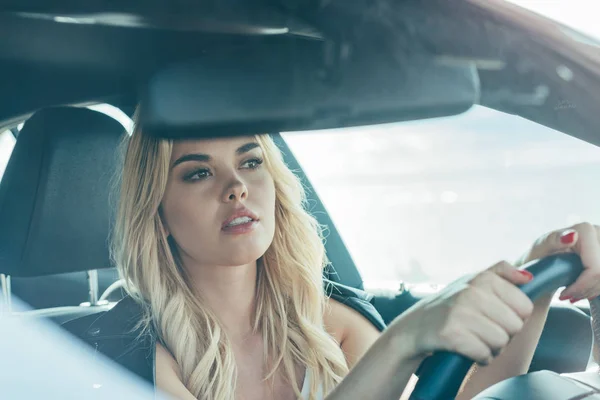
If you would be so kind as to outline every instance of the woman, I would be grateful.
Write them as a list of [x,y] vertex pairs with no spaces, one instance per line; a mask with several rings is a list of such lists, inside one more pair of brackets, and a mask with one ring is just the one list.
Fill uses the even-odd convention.
[[[396,319],[382,334],[358,312],[324,295],[322,272],[326,262],[320,227],[304,208],[303,186],[283,162],[280,153],[269,136],[203,140],[164,140],[145,135],[138,125],[127,145],[113,243],[115,261],[131,295],[143,311],[137,325],[155,337],[155,385],[162,390],[179,399],[399,399],[420,362],[434,350],[452,350],[476,360],[480,368],[473,371],[461,391],[461,398],[468,398],[497,381],[526,372],[544,323],[551,298],[550,294],[533,305],[514,285],[526,283],[533,276],[502,261],[465,283],[452,285],[445,291],[424,300]],[[591,298],[600,294],[600,251],[598,228],[587,223],[544,235],[523,258],[522,262],[559,252],[576,251],[582,256],[586,269],[578,281],[564,291],[563,298]]]

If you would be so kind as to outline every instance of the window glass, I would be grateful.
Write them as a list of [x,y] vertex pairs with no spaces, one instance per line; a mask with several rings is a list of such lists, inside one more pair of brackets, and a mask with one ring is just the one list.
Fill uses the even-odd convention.
[[458,116],[412,122],[325,131],[306,134],[285,133],[284,137],[297,157],[329,212],[366,282],[405,281],[415,283],[446,283],[464,274],[480,270],[500,260],[514,261],[540,234],[584,220],[600,222],[600,148],[522,118],[481,107],[476,107]]
[[0,133],[0,181],[1,181],[9,159],[13,149],[16,142],[16,139],[10,130],[6,130]]
[[119,122],[125,129],[128,134],[131,134],[133,129],[133,122],[131,118],[120,109],[114,106],[104,103],[87,106],[87,108],[107,115]]

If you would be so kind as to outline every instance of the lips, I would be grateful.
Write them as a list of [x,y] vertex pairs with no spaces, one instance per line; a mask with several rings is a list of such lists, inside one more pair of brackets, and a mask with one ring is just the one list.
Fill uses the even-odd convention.
[[237,228],[241,228],[250,226],[254,224],[260,220],[257,215],[247,208],[244,207],[237,210],[225,220],[222,224],[222,230],[234,230]]

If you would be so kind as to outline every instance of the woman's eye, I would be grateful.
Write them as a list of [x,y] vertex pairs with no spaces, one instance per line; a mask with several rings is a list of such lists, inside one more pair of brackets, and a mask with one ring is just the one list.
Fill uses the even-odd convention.
[[249,160],[248,160],[243,163],[242,166],[245,168],[251,169],[255,169],[259,167],[263,162],[263,160],[259,158],[254,158]]
[[186,175],[185,174],[184,180],[187,181],[196,181],[205,179],[211,175],[210,171],[207,169],[200,169],[192,172]]

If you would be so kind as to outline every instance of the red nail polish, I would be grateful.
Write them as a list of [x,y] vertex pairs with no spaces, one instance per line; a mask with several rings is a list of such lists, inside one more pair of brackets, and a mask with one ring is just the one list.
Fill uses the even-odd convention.
[[568,233],[564,233],[560,238],[561,243],[564,244],[570,244],[574,242],[576,232],[575,231],[571,231]]
[[524,270],[518,270],[517,272],[526,277],[530,280],[534,278],[533,274],[528,271]]
[[572,297],[573,296],[565,295],[560,295],[559,298],[559,300],[563,301],[566,300],[570,300]]
[[577,298],[573,298],[568,301],[572,302],[570,303],[573,304],[581,300],[582,299]]

